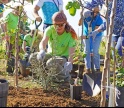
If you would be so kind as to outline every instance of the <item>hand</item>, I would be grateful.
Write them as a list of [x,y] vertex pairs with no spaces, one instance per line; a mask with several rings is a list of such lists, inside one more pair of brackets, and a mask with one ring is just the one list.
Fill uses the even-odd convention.
[[28,46],[25,47],[27,53],[30,53],[30,47]]
[[64,69],[67,71],[71,72],[73,67],[72,63],[70,62],[66,62],[64,65]]
[[25,53],[24,58],[24,59],[28,61],[30,54],[31,53]]
[[46,54],[44,50],[41,50],[41,51],[37,53],[37,60],[39,61],[43,61],[45,57],[45,53]]
[[39,16],[38,15],[35,19],[36,21],[41,22],[42,20],[43,19]]
[[93,37],[93,41],[94,40],[96,36],[99,32],[97,30],[93,30],[95,31],[90,32],[89,37],[92,36]]

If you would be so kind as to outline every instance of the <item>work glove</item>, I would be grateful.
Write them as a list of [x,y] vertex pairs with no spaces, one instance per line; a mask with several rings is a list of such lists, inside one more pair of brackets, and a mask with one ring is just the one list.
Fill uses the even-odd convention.
[[24,54],[24,58],[27,62],[28,61],[30,54],[31,53],[26,53]]
[[100,25],[98,29],[102,30],[102,31],[106,30],[106,22],[102,22],[104,23]]
[[46,54],[44,50],[41,50],[41,51],[37,53],[37,60],[42,62],[44,60],[45,56],[45,54]]
[[93,37],[93,41],[94,40],[96,36],[99,32],[96,30],[93,31],[89,33],[89,37]]
[[66,71],[71,72],[73,68],[73,66],[71,62],[66,62],[64,65],[65,72]]
[[28,46],[25,47],[27,53],[30,53],[30,47]]

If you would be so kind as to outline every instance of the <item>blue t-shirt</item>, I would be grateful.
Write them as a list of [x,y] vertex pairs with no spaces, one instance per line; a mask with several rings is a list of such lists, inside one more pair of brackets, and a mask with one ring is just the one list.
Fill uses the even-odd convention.
[[[101,16],[100,15],[99,13],[93,20],[91,24],[91,28],[93,32],[94,31],[96,26],[101,26],[99,25],[103,24],[103,20]],[[89,32],[88,29],[88,27],[89,29],[88,24],[84,18],[83,29],[83,34],[84,36],[88,36]],[[100,32],[96,35],[99,36],[103,36],[103,32]]]
[[4,5],[2,4],[0,4],[0,13],[2,13],[4,8]]
[[54,13],[59,11],[62,10],[63,6],[63,1],[61,0],[39,0],[37,3],[37,7],[38,5],[41,9],[43,16],[43,22],[46,24],[52,24],[52,17]]
[[[113,33],[116,35],[120,35],[120,33],[123,26],[124,28],[124,0],[117,0],[116,10],[114,18],[114,22]],[[109,18],[110,16],[112,5],[112,1],[109,2],[109,8],[108,10]],[[124,36],[124,29],[122,33]],[[110,22],[110,18],[109,19]]]

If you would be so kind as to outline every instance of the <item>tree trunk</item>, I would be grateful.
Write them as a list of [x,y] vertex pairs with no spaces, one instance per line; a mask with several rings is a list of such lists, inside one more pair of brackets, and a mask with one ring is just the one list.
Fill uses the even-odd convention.
[[[18,87],[18,67],[19,53],[19,44],[18,46],[19,41],[19,37],[20,33],[18,32],[20,32],[20,28],[21,16],[23,17],[22,14],[22,10],[20,6],[19,11],[19,17],[18,26],[18,30],[16,34],[15,43],[15,71],[14,69],[15,77],[15,86]],[[22,6],[24,6],[24,0],[22,2]]]
[[100,107],[105,107],[106,97],[106,78],[108,67],[108,63],[110,63],[110,52],[111,40],[113,31],[114,17],[115,12],[116,8],[116,2],[118,1],[114,0],[113,0],[112,9],[110,17],[110,24],[108,33],[108,37],[106,51],[104,65],[104,69],[102,74],[101,87],[101,98]]

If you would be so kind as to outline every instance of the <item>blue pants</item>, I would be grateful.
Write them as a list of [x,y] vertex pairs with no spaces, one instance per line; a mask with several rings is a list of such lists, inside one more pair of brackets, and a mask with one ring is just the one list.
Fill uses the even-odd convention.
[[[100,44],[102,37],[103,36],[96,36],[93,42],[93,56],[94,60],[93,58],[94,62],[94,68],[96,69],[100,69],[100,59],[99,50]],[[84,41],[83,39],[84,45],[84,50],[87,55],[85,59],[84,58],[86,69],[91,69],[91,63],[90,50],[90,39],[85,39]]]
[[[114,42],[116,42],[115,49],[117,50],[119,55],[122,56],[122,45],[124,48],[124,37],[120,37],[120,35],[118,36],[112,36],[112,42],[111,46],[114,47]],[[113,57],[114,55],[113,50],[112,52]]]

